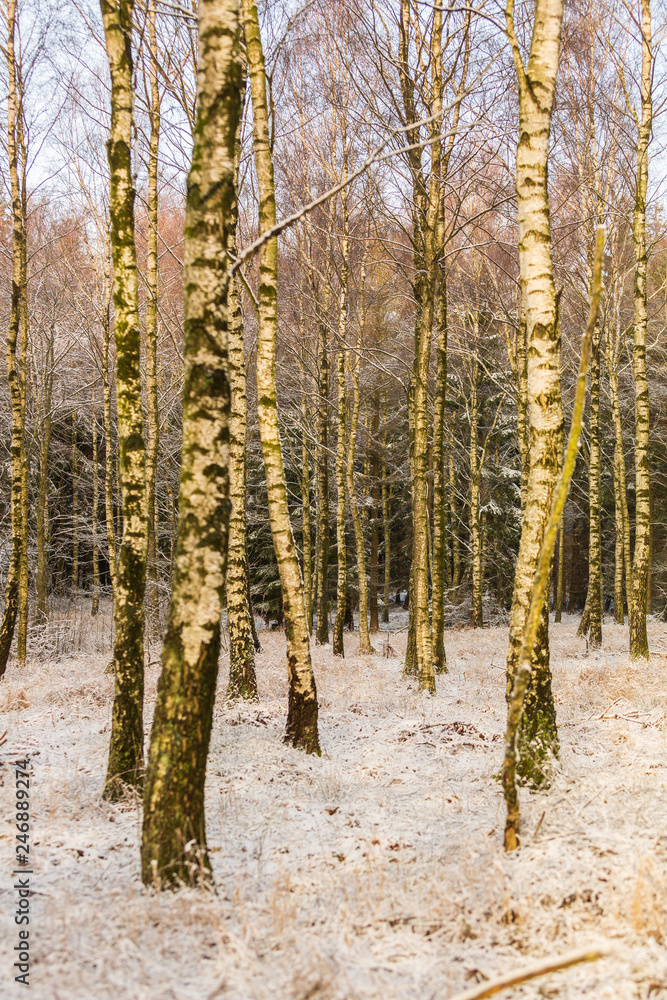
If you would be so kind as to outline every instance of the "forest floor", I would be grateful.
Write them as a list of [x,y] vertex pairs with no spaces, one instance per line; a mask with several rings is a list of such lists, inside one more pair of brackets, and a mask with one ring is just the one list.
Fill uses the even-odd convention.
[[[573,948],[611,942],[613,956],[503,993],[514,998],[667,998],[667,627],[651,622],[651,664],[631,664],[626,652],[628,631],[605,620],[603,651],[589,654],[572,618],[552,629],[552,661],[562,749],[549,792],[521,794],[525,834],[522,849],[508,857],[501,848],[504,811],[497,774],[503,753],[505,628],[447,631],[448,674],[439,678],[435,697],[423,696],[401,674],[405,632],[388,638],[397,656],[380,655],[386,636],[375,636],[379,656],[360,658],[356,636],[346,636],[348,658],[337,661],[327,647],[313,649],[320,705],[321,759],[306,756],[282,744],[286,707],[284,635],[263,632],[258,668],[260,702],[226,705],[224,665],[221,673],[208,774],[208,830],[217,884],[215,892],[187,890],[161,894],[143,889],[139,877],[140,804],[107,805],[100,798],[106,765],[113,680],[105,671],[109,625],[82,622],[82,650],[56,659],[33,658],[23,669],[11,666],[0,688],[0,731],[10,734],[1,755],[0,995],[8,1000],[26,995],[14,981],[13,790],[8,760],[30,753],[33,856],[30,995],[37,1000],[400,1000],[444,1000],[478,981]],[[155,663],[148,670],[146,704],[148,733],[157,676]]]

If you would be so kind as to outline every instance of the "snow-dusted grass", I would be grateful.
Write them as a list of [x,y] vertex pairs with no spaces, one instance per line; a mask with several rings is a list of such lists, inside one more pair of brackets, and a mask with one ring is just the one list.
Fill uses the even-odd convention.
[[[346,636],[347,660],[335,660],[328,649],[313,649],[320,704],[322,759],[308,757],[282,745],[286,700],[284,636],[262,632],[264,650],[257,660],[261,702],[227,706],[223,663],[208,776],[208,827],[218,891],[159,894],[142,889],[139,878],[140,805],[111,806],[101,802],[113,686],[106,650],[52,660],[35,659],[21,671],[13,666],[0,686],[0,731],[10,731],[1,759],[28,751],[33,755],[32,811],[34,852],[31,996],[38,1000],[180,1000],[287,998],[291,1000],[443,1000],[483,978],[576,947],[612,940],[618,955],[507,992],[512,997],[667,998],[667,755],[665,746],[667,657],[656,652],[649,665],[629,663],[626,630],[605,621],[604,651],[588,655],[574,618],[552,629],[552,661],[563,752],[549,793],[522,794],[525,836],[523,849],[507,858],[501,848],[504,811],[497,773],[503,752],[505,628],[447,632],[448,675],[439,678],[436,697],[424,697],[400,674],[405,632],[389,637],[397,657],[360,658],[356,636]],[[13,980],[13,784],[3,766],[0,907],[0,997],[27,995]],[[667,630],[655,622],[649,629],[654,650],[667,650]],[[147,730],[158,668],[152,665],[147,682]]]

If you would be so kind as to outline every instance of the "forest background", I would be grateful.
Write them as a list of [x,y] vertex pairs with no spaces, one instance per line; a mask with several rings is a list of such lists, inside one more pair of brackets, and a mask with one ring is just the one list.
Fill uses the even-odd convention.
[[[21,601],[18,631],[46,650],[57,631],[49,621],[74,596],[86,591],[93,605],[111,590],[109,546],[122,533],[114,372],[108,236],[108,70],[98,9],[25,4],[19,10],[17,46],[21,75],[22,166],[26,217],[25,486],[28,580]],[[415,292],[415,199],[407,153],[397,153],[372,166],[288,230],[280,241],[277,383],[290,512],[312,612],[320,620],[335,606],[339,360],[343,358],[348,430],[356,391],[360,401],[352,470],[363,543],[370,632],[395,601],[407,604],[412,546],[407,397],[414,354]],[[451,624],[502,622],[509,612],[520,531],[521,464],[517,412],[521,350],[514,169],[516,98],[510,54],[501,33],[503,11],[486,4],[467,22],[458,12],[448,14],[443,134],[449,159],[443,186],[447,341],[443,484],[434,483],[433,422],[441,373],[429,367],[427,479],[431,555],[435,490],[445,515],[446,621]],[[623,606],[623,509],[619,463],[623,462],[630,547],[634,529],[634,391],[631,362],[634,313],[632,223],[635,177],[632,138],[641,52],[634,12],[572,4],[566,12],[550,153],[553,252],[563,344],[562,385],[567,419],[588,303],[592,225],[598,213],[608,229],[599,371],[601,582],[605,610]],[[377,150],[405,146],[406,113],[396,75],[397,6],[321,7],[313,3],[299,13],[271,3],[262,21],[270,73],[271,122],[279,217],[287,216],[341,180]],[[151,535],[150,628],[159,635],[166,613],[176,533],[181,427],[184,190],[194,121],[195,21],[186,12],[158,4],[154,39],[160,114],[157,186],[151,193],[148,176],[151,144],[150,42],[145,10],[137,9],[135,177],[141,323],[156,324],[157,457]],[[650,399],[651,555],[649,609],[660,615],[667,604],[663,398],[665,303],[661,56],[654,46],[652,163],[647,211],[649,267],[647,367]],[[255,402],[254,258],[241,271],[248,388],[246,513],[251,596],[256,613],[281,623],[281,593],[271,537]],[[582,612],[588,590],[590,431],[585,431],[564,519],[560,555],[555,559],[552,606]],[[257,233],[257,188],[252,159],[252,126],[246,111],[241,138],[238,246],[247,246]],[[428,9],[412,50],[415,121],[429,118]],[[10,393],[4,381],[2,527],[5,575],[10,556]],[[7,328],[11,295],[11,192],[5,189],[3,326]],[[354,518],[345,516],[350,602],[358,607],[360,592]],[[151,214],[157,206],[157,277],[151,274]],[[347,325],[339,325],[342,282],[346,285]],[[426,145],[428,123],[413,131]]]

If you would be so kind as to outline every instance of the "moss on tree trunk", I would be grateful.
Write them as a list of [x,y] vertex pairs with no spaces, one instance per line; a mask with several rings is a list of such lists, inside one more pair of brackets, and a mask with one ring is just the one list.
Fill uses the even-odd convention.
[[145,785],[141,875],[146,884],[172,885],[180,881],[195,883],[206,877],[210,866],[206,841],[204,788],[220,649],[220,618],[226,568],[229,503],[228,471],[230,392],[228,373],[228,225],[235,194],[235,137],[241,106],[242,62],[239,38],[239,0],[201,0],[198,10],[199,43],[197,104],[192,163],[188,178],[185,235],[185,373],[183,392],[183,437],[174,577]]
[[108,765],[104,792],[105,798],[114,799],[123,795],[126,788],[140,785],[143,777],[143,722],[144,612],[147,536],[146,488],[146,456],[142,407],[141,346],[138,305],[138,285],[134,225],[134,192],[132,164],[133,122],[133,69],[132,46],[133,0],[100,0],[111,81],[111,125],[107,148],[109,171],[109,204],[113,268],[114,336],[116,351],[116,390],[119,444],[119,466],[123,522],[122,540],[116,570],[114,665],[115,687]]

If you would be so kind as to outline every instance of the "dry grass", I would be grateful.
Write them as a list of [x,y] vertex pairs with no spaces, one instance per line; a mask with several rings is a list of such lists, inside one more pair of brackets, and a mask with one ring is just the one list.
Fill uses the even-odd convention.
[[[343,663],[322,647],[314,652],[321,709],[322,759],[309,758],[283,745],[286,690],[283,636],[262,633],[265,649],[257,661],[262,700],[256,704],[224,704],[225,669],[221,673],[208,780],[208,827],[217,882],[216,893],[183,892],[161,896],[142,889],[138,879],[139,803],[110,807],[99,799],[105,768],[113,679],[103,673],[109,656],[93,635],[89,652],[49,662],[37,657],[21,671],[12,666],[0,691],[0,730],[10,730],[4,753],[33,752],[33,840],[36,846],[33,995],[38,1000],[204,1000],[208,998],[314,1000],[426,998],[437,1000],[534,957],[609,939],[618,943],[617,957],[514,990],[513,997],[667,998],[667,755],[665,751],[665,660],[657,655],[648,666],[628,662],[625,630],[606,622],[604,651],[588,655],[573,620],[552,628],[554,682],[561,725],[562,754],[550,792],[523,796],[525,846],[508,858],[501,849],[502,797],[493,776],[501,762],[505,629],[447,632],[448,675],[439,680],[436,698],[425,697],[401,677],[400,658],[360,658],[355,637],[346,637],[348,656]],[[0,975],[8,983],[13,939],[9,879],[1,915]],[[146,715],[150,717],[158,669],[148,668]],[[9,820],[2,825],[2,854],[9,859],[12,828]],[[653,646],[666,648],[664,625],[652,624]],[[406,634],[393,633],[390,644],[402,654]],[[9,782],[5,781],[1,802],[11,806]],[[2,997],[23,996],[11,983]]]

